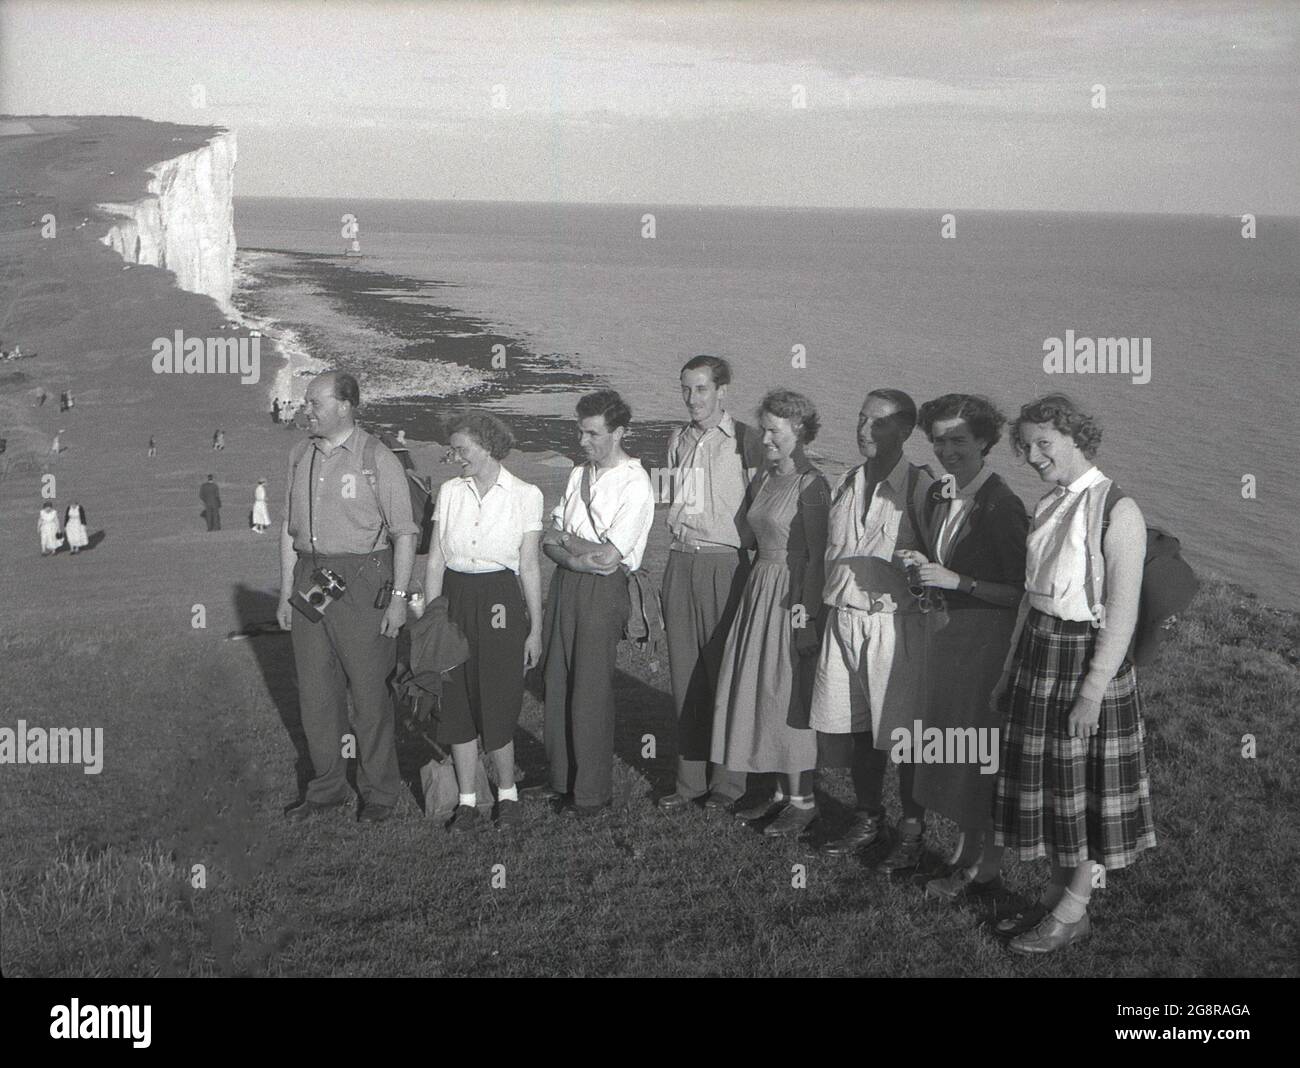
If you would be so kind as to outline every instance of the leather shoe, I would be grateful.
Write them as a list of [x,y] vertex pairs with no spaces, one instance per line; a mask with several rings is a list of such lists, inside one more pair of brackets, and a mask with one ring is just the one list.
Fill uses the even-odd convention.
[[574,803],[567,805],[563,811],[563,815],[569,819],[582,820],[589,820],[608,815],[611,809],[612,803],[608,801],[602,804],[592,805],[586,805]]
[[1018,936],[1010,942],[1009,947],[1013,952],[1029,955],[1050,953],[1086,938],[1090,933],[1090,921],[1086,912],[1076,923],[1064,923],[1049,912],[1033,929]]
[[849,856],[877,841],[883,827],[884,813],[855,812],[849,825],[839,838],[829,841],[820,847],[820,852],[829,856]]
[[705,798],[702,806],[706,815],[710,817],[724,815],[731,811],[733,804],[731,799],[711,794]]
[[817,817],[817,810],[815,806],[804,808],[797,807],[792,803],[787,803],[778,816],[764,828],[763,835],[770,837],[796,837],[806,829]]
[[998,921],[993,930],[997,936],[1005,938],[1013,938],[1034,928],[1046,915],[1048,911],[1046,907],[1040,903],[1032,905]]
[[900,834],[888,855],[876,865],[876,870],[883,874],[892,874],[898,871],[914,869],[918,866],[924,853],[924,841],[923,832],[915,834]]
[[359,822],[377,823],[387,820],[392,814],[394,806],[378,804],[366,804],[358,816]]
[[286,808],[283,813],[285,819],[296,821],[304,820],[334,810],[347,802],[320,803],[306,800],[302,800]]
[[1000,875],[996,875],[990,880],[976,881],[970,868],[960,868],[947,877],[930,880],[926,886],[925,897],[953,904],[965,897],[979,897],[993,893],[1002,888],[1002,881]]
[[777,800],[770,796],[742,807],[733,807],[733,816],[736,822],[745,825],[757,822],[780,811],[785,804],[785,800]]
[[482,825],[482,820],[476,806],[458,804],[451,816],[444,825],[446,831],[450,833],[462,833],[475,830]]
[[504,799],[497,802],[496,824],[497,830],[507,830],[521,823],[522,819],[522,807],[519,801]]
[[684,811],[694,804],[696,799],[683,796],[675,792],[660,798],[656,804],[661,811],[670,813]]

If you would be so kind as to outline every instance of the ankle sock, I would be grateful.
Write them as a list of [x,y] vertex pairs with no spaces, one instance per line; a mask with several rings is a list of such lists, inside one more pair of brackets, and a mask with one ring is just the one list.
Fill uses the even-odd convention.
[[776,787],[772,796],[772,801],[776,803],[780,803],[787,800],[787,796],[781,787]]
[[512,786],[508,788],[498,787],[498,801],[518,801],[518,790],[517,786]]
[[793,795],[789,798],[792,806],[798,809],[805,810],[815,807],[814,795],[801,795],[797,796]]
[[459,793],[459,805],[474,808],[477,804],[476,793]]
[[1060,900],[1051,910],[1052,914],[1059,922],[1072,924],[1076,923],[1085,915],[1088,904],[1088,899],[1082,898],[1075,894],[1067,886],[1064,890]]

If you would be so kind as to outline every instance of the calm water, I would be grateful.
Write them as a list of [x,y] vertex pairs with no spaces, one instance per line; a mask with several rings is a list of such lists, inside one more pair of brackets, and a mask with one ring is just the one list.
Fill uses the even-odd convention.
[[[1300,608],[1300,579],[1289,529],[1300,510],[1290,429],[1298,395],[1294,367],[1300,348],[1300,222],[1260,218],[1256,240],[1244,240],[1237,217],[1117,216],[960,212],[955,240],[941,240],[938,212],[873,212],[238,198],[236,223],[240,246],[320,253],[341,253],[340,216],[355,214],[365,257],[348,268],[443,282],[434,295],[403,296],[406,324],[424,301],[460,310],[560,367],[578,368],[624,393],[640,422],[681,418],[676,378],[681,362],[700,351],[726,355],[736,369],[730,408],[747,414],[768,387],[787,384],[817,402],[825,427],[814,447],[832,469],[856,459],[853,429],[863,393],[880,385],[906,389],[919,402],[949,391],[986,392],[1010,414],[1039,393],[1065,389],[1102,416],[1105,434],[1098,464],[1138,499],[1150,521],[1177,532],[1194,564],[1237,581],[1279,606]],[[1042,343],[1069,330],[1079,337],[1150,338],[1151,380],[1137,385],[1129,375],[1045,374]],[[280,278],[262,288],[261,303],[273,315],[292,304],[294,321],[316,320],[335,337],[342,330],[335,283]],[[550,388],[525,387],[487,403],[509,415],[571,420],[575,385],[562,374]],[[1030,505],[1043,488],[1001,443],[991,461]],[[452,358],[490,373],[490,344],[461,338],[461,347],[431,344],[422,358]],[[907,447],[914,460],[933,459],[919,430]],[[1258,500],[1242,499],[1243,475],[1257,480]],[[655,238],[641,236],[646,212],[655,215]],[[802,346],[806,367],[792,367],[793,347]],[[355,348],[391,342],[361,334]],[[415,375],[406,393],[423,392]]]

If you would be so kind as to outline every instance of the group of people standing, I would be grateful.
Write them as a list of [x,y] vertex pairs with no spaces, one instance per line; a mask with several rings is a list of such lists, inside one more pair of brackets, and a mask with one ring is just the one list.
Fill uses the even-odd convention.
[[[1136,679],[1126,652],[1136,623],[1145,544],[1142,512],[1093,463],[1102,436],[1096,421],[1063,395],[1045,396],[1022,407],[1010,430],[1013,448],[1051,487],[1031,516],[987,460],[1007,421],[986,397],[948,393],[919,406],[900,389],[872,388],[857,415],[857,442],[864,461],[831,485],[806,454],[821,425],[813,401],[789,389],[770,390],[749,426],[726,410],[731,368],[719,357],[697,356],[682,367],[679,384],[690,419],[668,441],[668,556],[661,593],[678,732],[676,788],[657,803],[667,813],[701,809],[761,827],[768,837],[803,837],[832,858],[889,845],[875,865],[886,873],[919,867],[929,814],[952,818],[963,832],[950,874],[927,883],[927,896],[950,903],[997,887],[1003,854],[1052,861],[1052,876],[1037,905],[997,926],[1018,953],[1047,953],[1086,936],[1095,869],[1125,867],[1154,842]],[[580,820],[600,817],[612,800],[615,652],[640,582],[656,497],[647,469],[622,449],[632,412],[615,391],[583,396],[576,412],[584,463],[574,467],[560,501],[544,522],[541,492],[501,465],[512,444],[509,428],[488,413],[469,413],[452,424],[449,445],[463,472],[439,488],[424,587],[430,603],[440,594],[469,641],[470,659],[449,676],[438,715],[438,738],[451,746],[462,792],[449,831],[481,823],[473,783],[479,743],[497,765],[499,824],[519,818],[512,745],[527,667],[543,667],[548,783],[525,792]],[[328,568],[350,591],[315,623],[293,625],[304,723],[318,774],[290,816],[303,817],[347,800],[337,737],[346,728],[342,688],[353,691],[361,766],[362,820],[386,819],[398,793],[383,681],[392,670],[392,638],[405,621],[416,533],[397,458],[379,446],[369,493],[338,493],[335,483],[359,472],[367,436],[352,421],[360,393],[352,376],[331,373],[313,382],[306,403],[313,436],[293,452],[282,540],[281,626],[291,626],[293,596]],[[970,758],[898,762],[899,818],[891,831],[882,797],[897,737],[922,727],[989,735],[999,755],[996,776]],[[856,808],[846,829],[832,837],[814,835],[816,770],[849,768]],[[918,424],[933,446],[943,477],[904,458],[904,444]],[[539,551],[556,564],[543,612]],[[383,651],[373,666],[361,667],[363,648]]]

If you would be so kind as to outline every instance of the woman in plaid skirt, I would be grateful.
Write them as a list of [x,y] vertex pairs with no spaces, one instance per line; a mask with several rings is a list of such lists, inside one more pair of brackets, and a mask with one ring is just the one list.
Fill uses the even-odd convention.
[[1155,845],[1143,744],[1143,726],[1134,670],[1127,653],[1137,620],[1146,539],[1144,518],[1132,498],[1120,497],[1105,520],[1105,502],[1113,483],[1092,463],[1101,439],[1100,425],[1065,396],[1052,394],[1024,406],[1012,434],[1012,445],[1053,489],[1037,505],[1027,543],[1026,583],[1017,638],[1004,675],[994,692],[1004,716],[993,811],[995,842],[1027,861],[1042,857],[1052,861],[1052,878],[1035,907],[997,925],[1013,951],[1026,954],[1048,953],[1085,938],[1090,930],[1087,906],[1097,873],[1130,865],[1140,852]]

